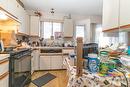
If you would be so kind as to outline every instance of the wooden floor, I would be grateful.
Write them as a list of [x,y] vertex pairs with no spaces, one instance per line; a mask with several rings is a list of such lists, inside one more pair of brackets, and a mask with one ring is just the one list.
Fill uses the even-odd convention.
[[[50,73],[56,76],[57,77],[45,85],[41,87],[67,87],[68,78],[66,74],[66,70],[58,70],[56,71],[42,71],[34,72],[34,74],[32,76],[32,80],[33,80],[49,72]],[[32,83],[28,86],[31,87],[38,87]]]

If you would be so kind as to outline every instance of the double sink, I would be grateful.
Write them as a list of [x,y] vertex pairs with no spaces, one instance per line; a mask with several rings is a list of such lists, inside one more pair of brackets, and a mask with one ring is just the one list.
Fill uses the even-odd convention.
[[42,49],[40,49],[40,55],[62,55],[62,48],[45,48],[47,49],[44,48]]

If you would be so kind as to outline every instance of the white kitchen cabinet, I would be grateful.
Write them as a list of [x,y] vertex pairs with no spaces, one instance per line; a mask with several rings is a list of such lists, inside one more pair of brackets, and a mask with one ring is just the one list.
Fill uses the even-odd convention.
[[0,87],[9,87],[9,75],[6,75],[5,77],[0,80]]
[[47,56],[49,55],[45,56],[40,56],[40,70],[49,70],[53,69],[51,70],[56,69],[62,69],[63,65],[63,60],[61,55],[57,55],[51,56],[53,55]]
[[51,56],[40,56],[40,70],[46,70],[51,69]]
[[8,7],[7,2],[8,4],[8,0],[0,0],[0,7],[4,8],[5,9],[9,8]]
[[34,50],[31,55],[32,56],[31,63],[31,71],[33,72],[40,69],[40,65],[38,64],[40,64],[39,55],[39,50]]
[[130,0],[120,0],[120,26],[122,26],[130,24],[130,11],[129,13],[130,9]]
[[13,15],[17,17],[17,11],[19,10],[19,6],[20,6],[18,2],[15,0],[7,0],[9,1],[5,4],[9,6],[8,7],[7,9],[3,8]]
[[63,33],[64,37],[73,37],[73,30],[74,32],[73,27],[74,27],[73,24],[73,20],[71,19],[66,19],[64,20],[63,29]]
[[[116,28],[119,26],[119,0],[103,0],[103,30],[106,30]],[[125,2],[126,0],[123,1]]]
[[21,5],[15,0],[0,0],[0,6],[5,10],[17,18],[17,19],[20,23],[20,25],[18,31],[20,33],[29,34],[29,23],[28,22],[29,18],[28,20],[29,16],[28,18],[27,13]]
[[30,35],[35,36],[39,36],[40,34],[40,18],[37,16],[30,16]]
[[63,65],[63,63],[62,56],[60,55],[58,56],[51,56],[51,69],[62,69]]
[[30,22],[30,18],[28,13],[25,11],[25,22],[24,20],[25,26],[25,30],[26,34],[30,35],[29,34],[30,30],[29,32],[30,25],[29,27]]
[[6,62],[1,64],[0,67],[0,75],[4,74],[5,72],[9,71],[9,61]]
[[8,54],[6,55],[7,54],[2,54],[4,55],[3,57],[1,53],[0,55],[0,79],[1,77],[0,82],[0,87],[9,87],[9,62],[8,57],[10,56],[6,57]]

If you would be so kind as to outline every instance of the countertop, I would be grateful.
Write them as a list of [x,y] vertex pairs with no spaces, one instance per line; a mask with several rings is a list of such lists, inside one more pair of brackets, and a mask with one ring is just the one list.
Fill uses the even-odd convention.
[[76,47],[30,47],[33,49],[74,49]]
[[0,54],[0,61],[9,57],[10,57],[10,54]]

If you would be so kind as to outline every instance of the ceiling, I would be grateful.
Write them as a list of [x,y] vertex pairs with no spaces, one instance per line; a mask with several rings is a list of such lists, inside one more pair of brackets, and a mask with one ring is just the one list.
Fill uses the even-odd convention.
[[21,0],[25,6],[25,9],[30,10],[36,10],[40,11],[39,10],[43,12],[50,12],[50,9],[53,8],[55,9],[55,13],[60,13],[69,14],[84,15],[102,15],[102,0]]

